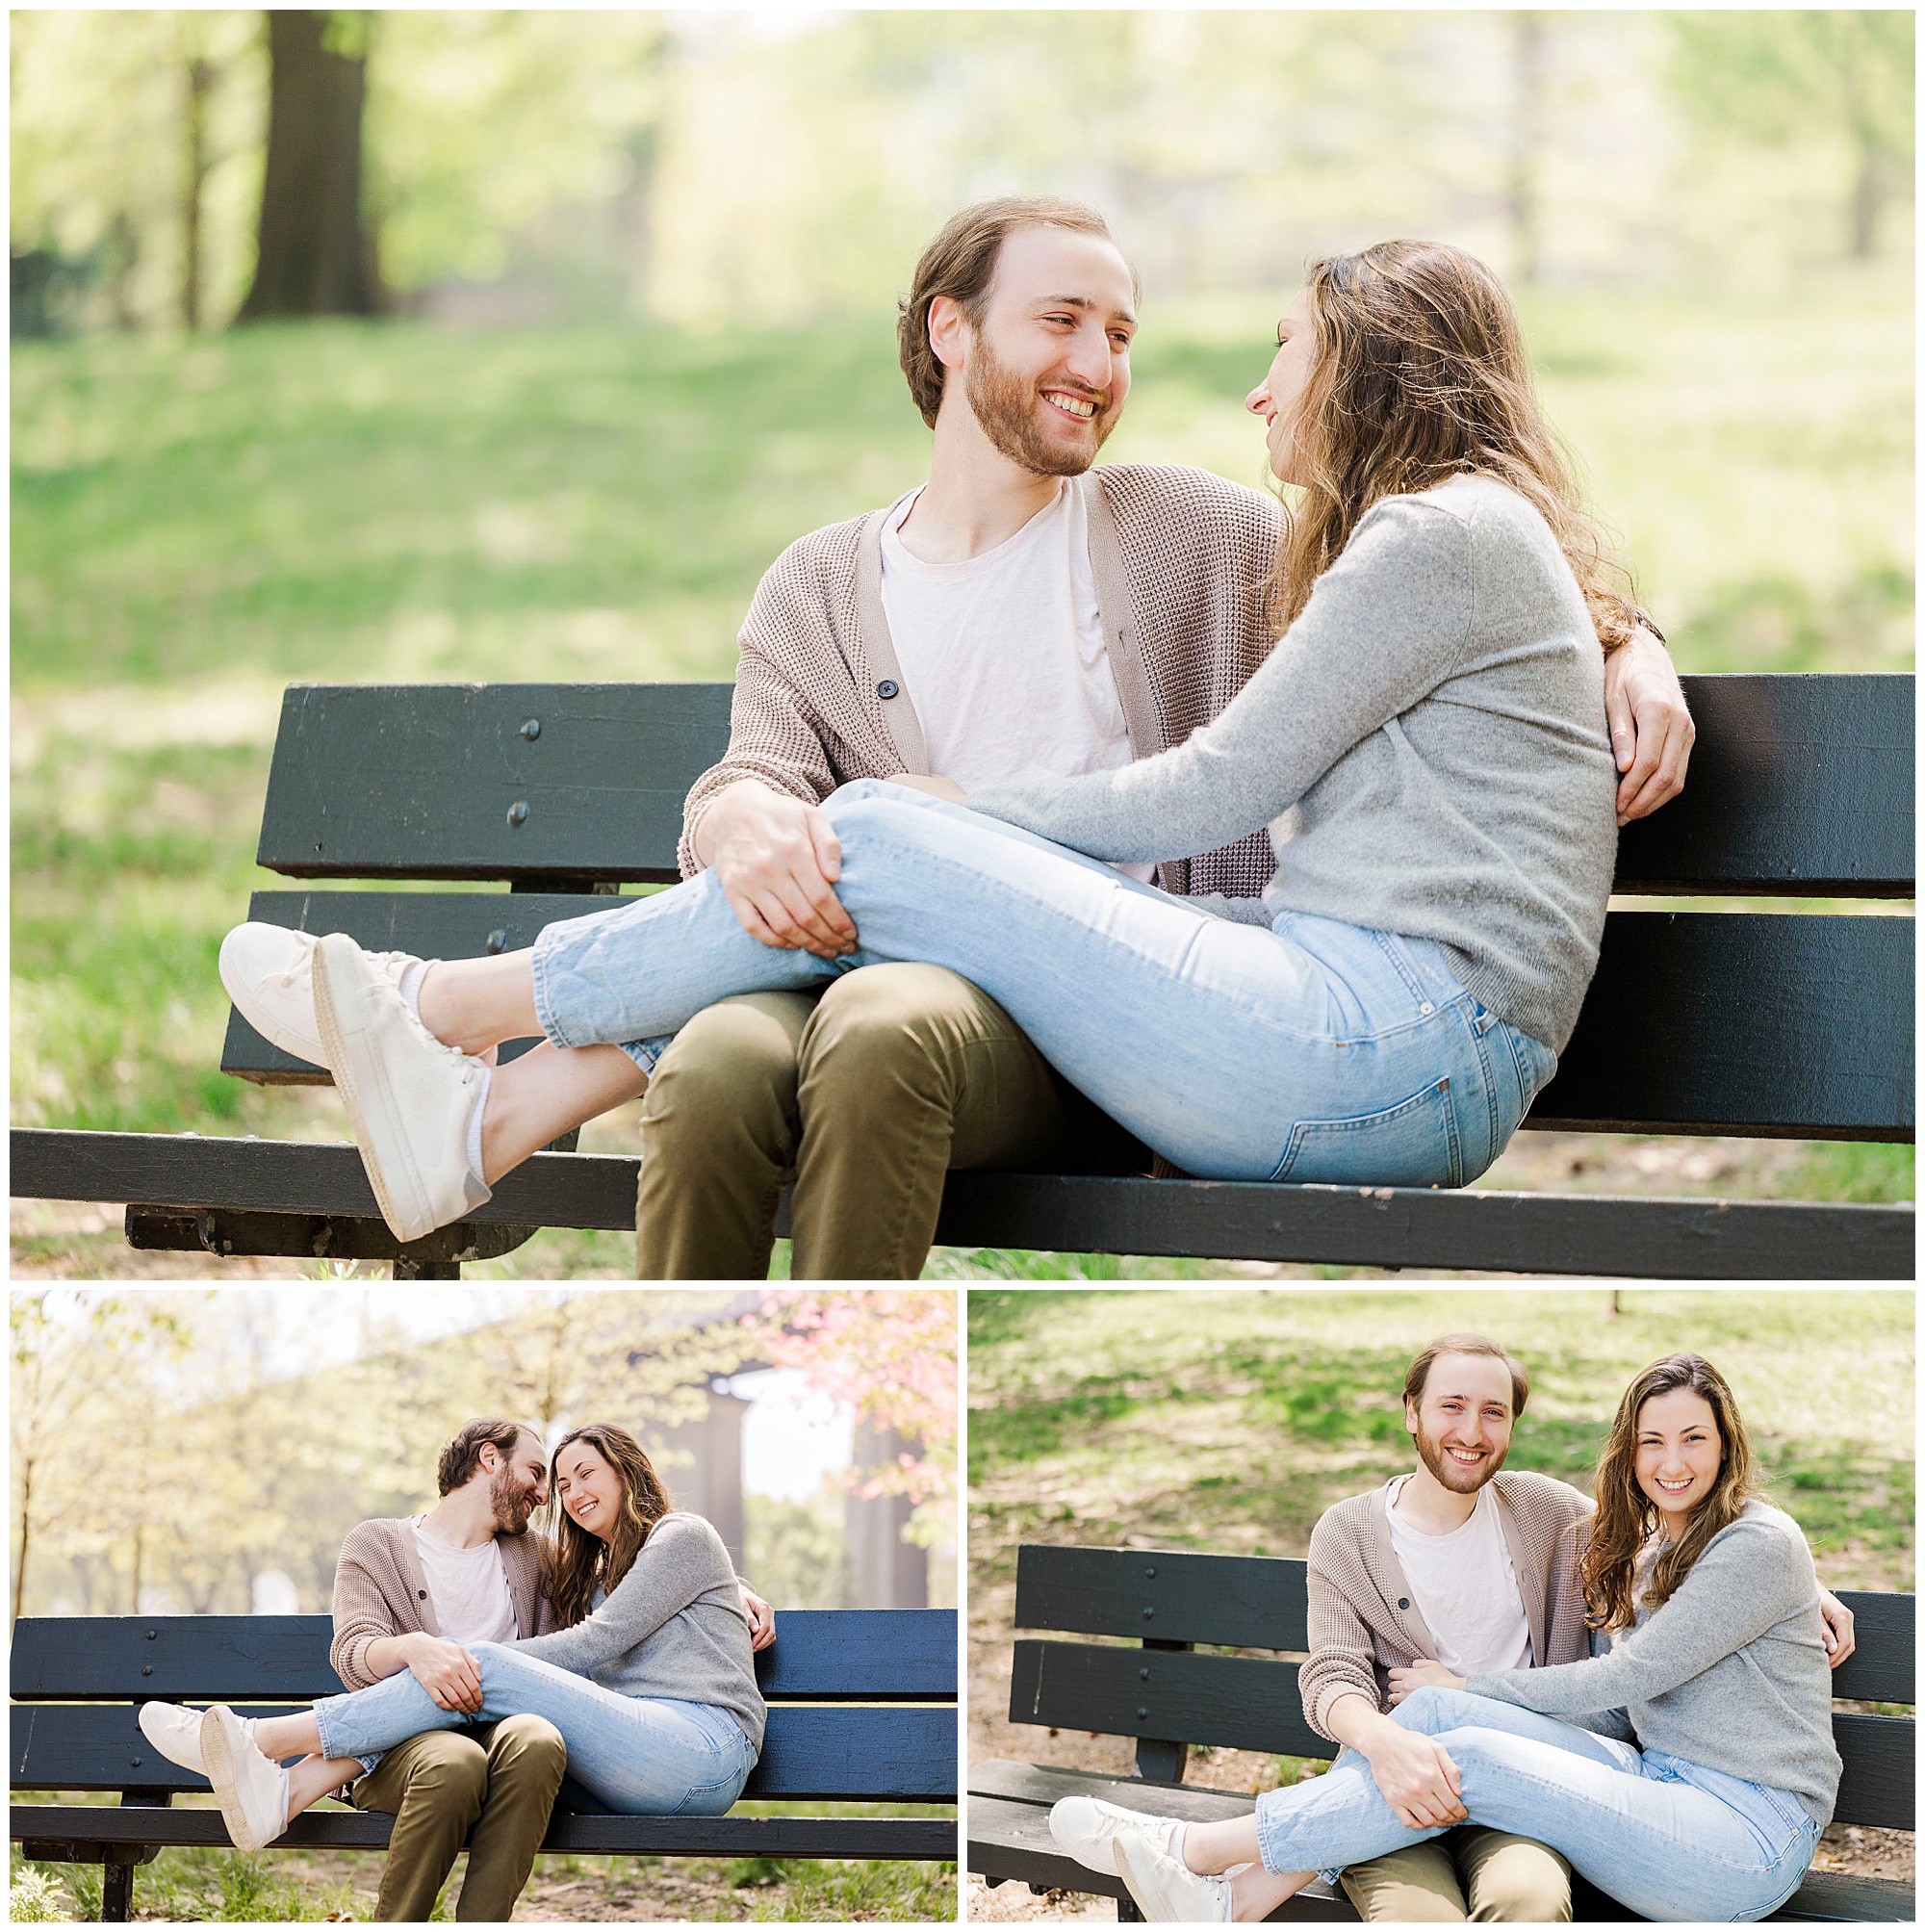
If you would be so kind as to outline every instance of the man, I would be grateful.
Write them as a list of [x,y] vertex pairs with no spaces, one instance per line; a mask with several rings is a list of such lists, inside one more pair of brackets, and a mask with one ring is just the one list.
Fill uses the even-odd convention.
[[[1435,1739],[1399,1727],[1390,1719],[1388,1673],[1423,1657],[1463,1673],[1565,1663],[1590,1654],[1572,1532],[1594,1505],[1572,1486],[1543,1475],[1502,1471],[1514,1424],[1528,1400],[1528,1374],[1500,1345],[1476,1334],[1452,1334],[1431,1344],[1413,1359],[1404,1381],[1405,1424],[1418,1453],[1416,1471],[1327,1510],[1313,1532],[1308,1561],[1308,1659],[1298,1674],[1305,1716],[1313,1731],[1363,1753],[1387,1802],[1414,1828],[1455,1823],[1444,1836],[1345,1870],[1342,1883],[1365,1919],[1550,1922],[1572,1919],[1569,1865],[1558,1852],[1525,1838],[1465,1823],[1447,1755]],[[1851,1612],[1827,1593],[1822,1600],[1834,1668],[1852,1653]]]
[[[527,1525],[547,1497],[546,1455],[537,1432],[512,1421],[486,1417],[467,1423],[440,1454],[438,1506],[421,1516],[363,1521],[344,1540],[335,1582],[330,1662],[350,1690],[408,1668],[443,1710],[477,1711],[481,1700],[478,1671],[467,1645],[536,1636],[542,1612],[540,1546]],[[395,1816],[374,1918],[383,1921],[425,1921],[470,1831],[469,1861],[454,1917],[461,1921],[507,1921],[528,1875],[567,1765],[563,1737],[547,1718],[522,1713],[497,1722],[422,1734],[388,1752],[350,1790],[355,1806]],[[756,1648],[774,1640],[770,1608],[744,1590]]]
[[[744,624],[728,755],[690,789],[680,860],[685,876],[713,865],[745,929],[764,942],[836,956],[854,936],[833,889],[840,852],[819,803],[840,782],[908,772],[979,786],[1112,768],[1181,741],[1241,690],[1273,640],[1262,585],[1276,554],[1280,516],[1272,500],[1196,469],[1091,465],[1128,397],[1138,288],[1101,216],[1078,203],[1051,200],[984,202],[954,217],[924,253],[899,318],[899,357],[933,440],[928,482],[887,508],[816,532],[788,549],[763,580]],[[1142,1151],[1055,1073],[998,1005],[962,977],[927,965],[890,964],[849,973],[821,993],[745,994],[699,1014],[657,1060],[643,1105],[636,1272],[642,1278],[758,1277],[766,1273],[778,1188],[792,1177],[797,1277],[913,1277],[928,1251],[948,1167],[1110,1171],[1142,1163]],[[1610,659],[1606,689],[1625,816],[1653,810],[1681,786],[1692,728],[1663,645],[1643,633]],[[1157,883],[1175,894],[1260,894],[1275,866],[1265,832],[1218,852],[1155,867]]]

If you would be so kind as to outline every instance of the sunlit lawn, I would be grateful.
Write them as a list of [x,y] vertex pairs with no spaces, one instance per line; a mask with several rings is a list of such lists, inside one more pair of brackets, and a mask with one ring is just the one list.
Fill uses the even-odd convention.
[[[13,358],[13,1120],[19,1124],[339,1138],[346,1129],[331,1095],[249,1087],[217,1071],[226,1009],[214,969],[219,935],[272,878],[251,863],[280,692],[287,681],[727,678],[736,626],[761,569],[796,534],[884,502],[917,479],[927,445],[882,325],[695,336],[658,331],[454,333],[397,323],[265,328],[196,342],[120,337],[15,346]],[[1888,670],[1911,665],[1912,357],[1909,286],[1821,277],[1794,301],[1557,291],[1526,304],[1553,411],[1582,453],[1685,668]],[[1239,400],[1262,370],[1270,302],[1148,311],[1129,416],[1107,451],[1117,459],[1195,461],[1253,482],[1261,448]],[[1909,1149],[1824,1154],[1801,1188],[1888,1198],[1912,1193]],[[1135,1265],[995,1255],[937,1257],[948,1273],[1059,1274]],[[540,1237],[549,1265],[621,1268],[624,1241],[555,1233]],[[496,1266],[520,1275],[539,1265],[533,1248]]]

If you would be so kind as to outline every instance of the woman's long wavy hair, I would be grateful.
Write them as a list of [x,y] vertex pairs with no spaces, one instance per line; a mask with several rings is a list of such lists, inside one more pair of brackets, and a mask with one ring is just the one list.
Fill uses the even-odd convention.
[[1318,354],[1290,425],[1303,500],[1286,510],[1285,533],[1266,591],[1280,631],[1300,614],[1318,577],[1337,559],[1369,508],[1385,497],[1426,490],[1460,473],[1487,475],[1519,492],[1544,516],[1574,573],[1606,654],[1628,640],[1636,623],[1633,580],[1583,506],[1568,462],[1537,402],[1515,314],[1503,287],[1481,262],[1450,245],[1393,240],[1313,264],[1306,283]]
[[1690,1514],[1684,1535],[1661,1549],[1642,1599],[1653,1610],[1669,1600],[1712,1537],[1738,1518],[1747,1501],[1760,1495],[1749,1437],[1731,1390],[1719,1372],[1704,1357],[1688,1352],[1672,1354],[1651,1365],[1634,1379],[1622,1398],[1596,1473],[1597,1508],[1578,1568],[1590,1627],[1612,1633],[1634,1622],[1634,1577],[1638,1554],[1659,1526],[1658,1510],[1636,1482],[1636,1453],[1640,1413],[1650,1399],[1682,1388],[1694,1392],[1710,1405],[1720,1438],[1720,1474],[1711,1494]]
[[622,1489],[619,1523],[607,1542],[584,1530],[560,1508],[554,1539],[545,1548],[543,1587],[560,1628],[568,1628],[588,1616],[596,1587],[611,1592],[626,1576],[655,1524],[675,1507],[644,1449],[629,1431],[616,1425],[588,1425],[569,1432],[555,1448],[550,1463],[551,1491],[554,1491],[563,1455],[572,1445],[586,1442],[616,1471]]

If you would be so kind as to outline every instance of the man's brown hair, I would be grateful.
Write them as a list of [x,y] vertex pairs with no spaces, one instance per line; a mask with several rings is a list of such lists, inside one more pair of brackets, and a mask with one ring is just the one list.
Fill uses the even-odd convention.
[[437,1469],[440,1495],[447,1496],[469,1481],[479,1465],[480,1449],[487,1444],[495,1445],[504,1461],[510,1460],[519,1439],[526,1433],[539,1441],[539,1431],[529,1425],[500,1418],[482,1418],[467,1422],[441,1452]]
[[1465,1332],[1447,1335],[1430,1343],[1412,1359],[1406,1374],[1403,1390],[1405,1402],[1420,1404],[1434,1359],[1445,1353],[1458,1353],[1501,1360],[1509,1372],[1512,1387],[1512,1418],[1523,1414],[1530,1388],[1528,1373],[1501,1344],[1478,1334]]
[[[898,302],[899,358],[912,397],[927,425],[934,426],[941,401],[946,371],[929,342],[929,312],[935,298],[946,296],[959,302],[972,328],[980,328],[1003,242],[1015,230],[1047,225],[1091,235],[1115,245],[1115,238],[1103,215],[1089,205],[1066,198],[1005,196],[975,203],[954,216],[925,249],[915,268],[911,291]],[[1140,298],[1140,282],[1132,267],[1132,281]]]

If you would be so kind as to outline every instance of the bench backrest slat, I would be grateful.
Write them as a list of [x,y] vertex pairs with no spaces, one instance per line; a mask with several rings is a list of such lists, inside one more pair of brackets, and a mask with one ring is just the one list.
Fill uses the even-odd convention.
[[1301,1559],[1079,1546],[1021,1545],[1018,1552],[1014,1627],[1299,1652],[1307,1648],[1305,1562]]
[[[286,693],[264,816],[258,862],[290,876],[540,881],[544,879],[672,880],[683,793],[726,747],[732,686],[722,683],[291,686]],[[1721,675],[1684,679],[1700,734],[1683,797],[1623,834],[1618,862],[1619,890],[1674,893],[1798,893],[1809,896],[1910,896],[1912,890],[1912,679],[1905,676]]]
[[[186,1699],[302,1700],[340,1693],[344,1687],[328,1662],[331,1618],[297,1616],[22,1617],[14,1627],[12,1665],[13,1696],[21,1700]],[[946,1610],[783,1610],[778,1612],[778,1641],[757,1657],[757,1683],[767,1700],[953,1701],[957,1695],[956,1613]]]
[[[954,1797],[956,1783],[957,1713],[953,1706],[832,1706],[781,1704],[771,1707],[762,1753],[746,1792],[752,1796],[942,1803]],[[14,1704],[10,1713],[10,1781],[14,1790],[117,1790],[136,1786],[155,1790],[206,1791],[208,1782],[158,1756],[138,1728],[135,1705],[77,1704]],[[247,1715],[262,1715],[285,1707],[243,1707]]]

